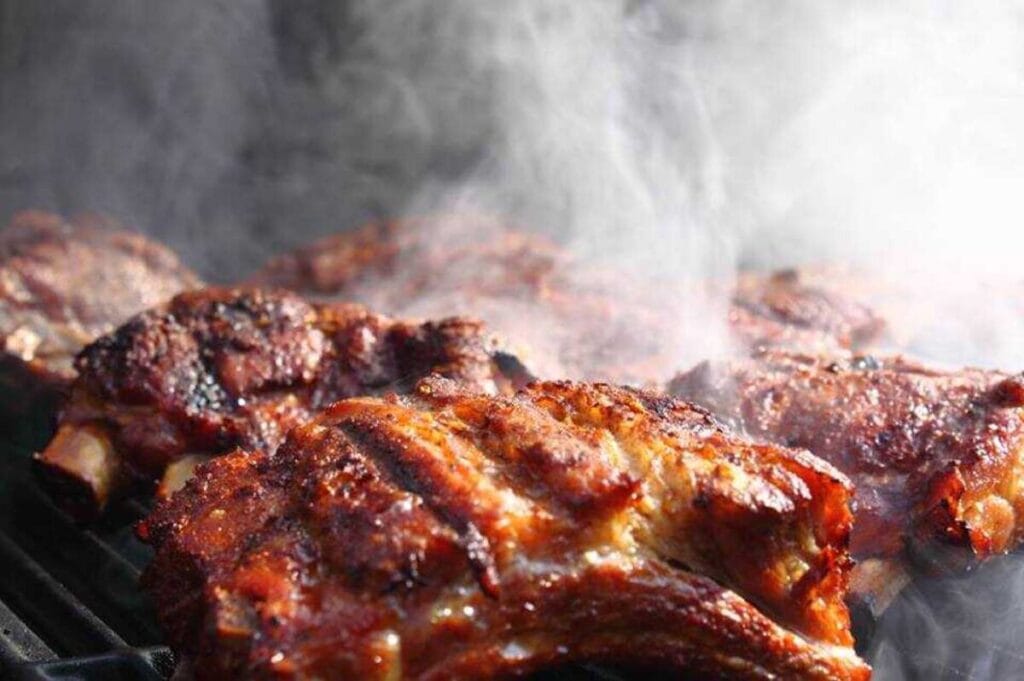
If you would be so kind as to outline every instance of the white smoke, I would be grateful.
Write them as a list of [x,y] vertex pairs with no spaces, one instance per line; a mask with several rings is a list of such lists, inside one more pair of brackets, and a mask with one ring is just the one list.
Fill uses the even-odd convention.
[[950,276],[980,271],[1018,275],[1016,254],[1024,242],[1019,220],[1024,204],[1024,131],[1018,123],[1024,110],[1024,4],[1017,2],[958,3],[924,2],[831,4],[812,28],[818,39],[808,47],[800,34],[783,38],[816,73],[814,85],[766,137],[765,155],[755,170],[762,236],[783,248],[794,247],[817,258],[829,257],[887,265],[911,263],[948,266]]
[[149,4],[98,1],[41,3],[22,0],[1,0],[0,5],[0,206],[5,218],[20,209],[41,208],[67,213],[98,211],[159,235],[204,270],[253,253],[246,239],[238,239],[240,220],[252,221],[253,204],[240,190],[239,159],[245,152],[264,95],[273,53],[268,30],[268,12],[262,0],[182,2]]
[[885,681],[890,679],[997,680],[1018,678],[1024,661],[1023,637],[1020,629],[1021,605],[1024,600],[1024,562],[1019,555],[991,561],[970,574],[914,583],[901,595],[896,606],[886,613],[866,648],[875,670],[874,678]]
[[[401,120],[417,120],[441,166],[459,168],[452,175],[429,173],[401,206],[405,215],[483,213],[501,216],[510,224],[544,232],[564,243],[585,266],[570,276],[579,281],[612,266],[647,303],[674,321],[656,338],[637,338],[647,352],[653,344],[667,356],[666,374],[727,348],[722,300],[701,300],[685,292],[694,282],[710,279],[726,282],[736,270],[742,225],[727,219],[726,170],[717,136],[719,103],[714,82],[703,77],[699,62],[702,46],[690,36],[691,19],[701,19],[684,4],[617,2],[572,3],[520,0],[498,3],[416,0],[400,2],[358,2],[353,14],[369,28],[352,48],[364,69],[377,69],[379,81],[402,83],[402,107],[370,107]],[[535,309],[530,320],[542,334],[555,337],[567,331]],[[628,362],[638,350],[624,339],[619,354]],[[436,306],[420,304],[404,311],[437,313]]]
[[[680,319],[674,369],[718,351],[725,343],[721,327],[722,301],[689,301],[662,277],[727,280],[738,264],[765,268],[804,264],[851,264],[871,272],[870,299],[895,318],[894,339],[899,347],[934,360],[1016,369],[1024,366],[1024,303],[1016,266],[1024,232],[1017,224],[1024,205],[1024,46],[1021,2],[990,2],[977,7],[955,2],[684,2],[660,0],[539,1],[403,0],[351,3],[351,18],[364,28],[349,47],[349,60],[322,82],[333,99],[355,99],[367,115],[373,148],[358,145],[346,151],[400,166],[403,149],[409,166],[421,169],[392,209],[411,214],[483,210],[556,235],[594,267],[612,262],[641,286],[652,281],[665,314]],[[352,89],[351,71],[361,72],[372,86]]]

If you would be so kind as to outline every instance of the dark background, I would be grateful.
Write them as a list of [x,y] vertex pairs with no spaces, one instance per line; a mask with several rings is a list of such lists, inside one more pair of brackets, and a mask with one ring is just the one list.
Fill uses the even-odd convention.
[[[410,107],[423,105],[411,73],[389,72],[375,42],[363,40],[364,25],[348,3],[312,0],[262,0],[143,2],[1,0],[0,19],[0,220],[23,208],[45,208],[64,213],[99,210],[162,239],[208,276],[223,280],[242,275],[268,253],[399,209],[423,171],[458,174],[470,163],[487,126],[465,110],[453,129],[438,129],[435,121],[451,117],[444,112],[422,111],[420,129],[408,125]],[[450,101],[465,100],[470,83]],[[487,95],[477,82],[477,98]],[[430,27],[408,27],[413,33]]]

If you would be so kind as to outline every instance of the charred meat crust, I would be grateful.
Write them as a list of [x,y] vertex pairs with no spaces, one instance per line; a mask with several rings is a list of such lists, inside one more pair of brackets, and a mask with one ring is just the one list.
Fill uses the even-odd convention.
[[[500,345],[478,321],[460,318],[415,323],[376,315],[357,305],[312,304],[297,295],[283,291],[210,288],[178,295],[166,304],[139,314],[113,332],[90,344],[77,359],[78,377],[60,421],[62,429],[97,428],[106,430],[110,457],[116,458],[125,473],[119,480],[148,481],[158,479],[169,465],[181,458],[224,453],[235,446],[275,449],[288,431],[337,398],[409,389],[418,378],[434,373],[464,382],[486,392],[508,391],[523,373],[507,378],[494,356]],[[75,457],[56,442],[36,458],[44,473],[59,468],[66,478]],[[114,489],[95,494],[100,500],[118,494]]]
[[969,369],[951,371],[934,369],[904,359],[849,355],[818,357],[767,351],[747,360],[701,366],[673,380],[669,389],[673,394],[702,403],[724,419],[770,441],[809,449],[849,475],[857,486],[857,517],[850,547],[855,558],[912,559],[918,568],[945,570],[962,568],[980,559],[1018,547],[1024,532],[1017,519],[1024,506],[1022,475],[1024,463],[1024,379],[998,372]]
[[848,566],[844,546],[849,529],[848,482],[827,465],[779,448],[751,445],[726,433],[703,411],[674,400],[601,384],[539,383],[514,396],[485,396],[442,379],[427,379],[408,397],[346,399],[294,430],[276,454],[238,451],[199,466],[197,476],[139,526],[140,535],[157,549],[144,578],[174,649],[194,662],[199,678],[346,678],[409,679],[506,677],[577,660],[655,666],[708,678],[866,679],[870,670],[853,655],[842,597]]

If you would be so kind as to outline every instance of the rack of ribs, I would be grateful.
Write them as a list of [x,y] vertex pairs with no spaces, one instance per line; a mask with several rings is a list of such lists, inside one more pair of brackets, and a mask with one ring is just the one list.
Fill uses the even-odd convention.
[[331,402],[344,397],[410,389],[417,379],[436,372],[488,392],[506,391],[530,377],[523,366],[501,350],[498,342],[479,322],[461,317],[427,322],[397,320],[372,313],[359,305],[313,304],[292,293],[272,290],[208,288],[178,295],[164,305],[143,312],[86,347],[76,361],[78,373],[54,438],[36,458],[37,468],[65,508],[82,520],[97,516],[108,500],[142,483],[162,479],[161,494],[177,489],[198,462],[238,446],[273,449],[289,429]]
[[51,417],[58,397],[74,377],[73,358],[82,347],[145,308],[161,303],[180,291],[200,286],[201,281],[166,248],[97,216],[80,216],[68,222],[51,213],[28,211],[17,214],[0,234],[0,394],[4,412],[19,415],[44,413]]
[[642,670],[659,669],[690,678],[759,679],[867,679],[871,671],[853,652],[844,595],[848,572],[849,483],[841,473],[804,452],[750,442],[728,433],[703,409],[653,393],[599,384],[541,381],[513,395],[486,395],[446,379],[428,378],[408,395],[354,398],[336,403],[294,430],[277,452],[239,450],[204,464],[181,491],[161,503],[137,531],[157,552],[143,579],[178,658],[191,662],[198,679],[261,678],[383,679],[506,678],[569,663],[589,662]]
[[676,365],[689,336],[679,328],[689,320],[720,317],[722,310],[692,311],[693,304],[709,298],[725,301],[728,334],[739,340],[740,352],[763,345],[816,351],[858,347],[877,337],[883,324],[870,309],[831,287],[827,272],[791,270],[773,274],[744,274],[731,290],[710,282],[670,281],[649,282],[613,268],[593,266],[539,235],[513,230],[483,217],[441,216],[401,221],[371,223],[359,229],[332,235],[270,261],[253,279],[256,284],[282,286],[313,297],[356,301],[390,314],[432,316],[459,311],[482,319],[511,341],[539,375],[649,385],[663,380],[666,366]]
[[967,369],[953,371],[930,368],[899,357],[880,358],[864,355],[811,356],[768,350],[748,359],[704,364],[672,380],[669,393],[702,404],[726,422],[766,441],[808,449],[846,473],[856,484],[856,516],[850,550],[859,563],[853,575],[853,590],[877,615],[913,573],[921,571],[958,571],[990,556],[1014,549],[1024,536],[1024,527],[1017,520],[1024,507],[1024,382],[1021,377],[994,371]]

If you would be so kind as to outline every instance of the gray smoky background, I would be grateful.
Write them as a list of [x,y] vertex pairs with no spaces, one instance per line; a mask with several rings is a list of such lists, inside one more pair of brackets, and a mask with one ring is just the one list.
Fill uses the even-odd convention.
[[[614,265],[638,281],[658,282],[657,303],[687,331],[673,370],[683,368],[728,342],[716,300],[694,303],[664,280],[727,280],[744,268],[839,265],[870,272],[868,287],[910,351],[937,362],[1024,369],[1024,209],[1024,2],[759,0],[180,0],[176,2],[0,0],[0,215],[26,208],[103,212],[161,239],[213,281],[243,278],[270,255],[381,216],[479,212],[557,238],[592,268]],[[1024,566],[1011,557],[968,578],[914,587],[886,616],[863,647],[876,666],[876,678],[1011,678],[1024,669]]]

